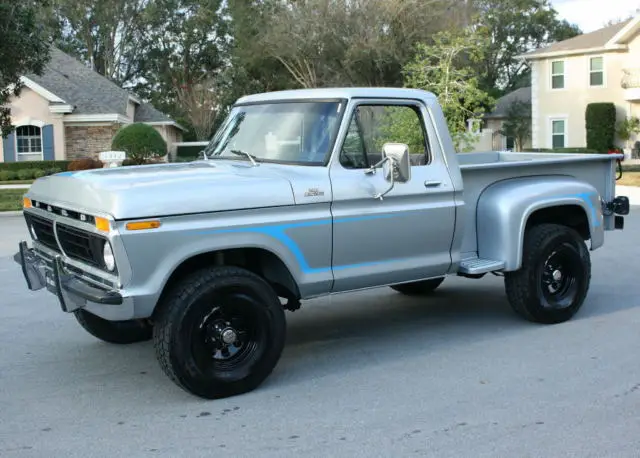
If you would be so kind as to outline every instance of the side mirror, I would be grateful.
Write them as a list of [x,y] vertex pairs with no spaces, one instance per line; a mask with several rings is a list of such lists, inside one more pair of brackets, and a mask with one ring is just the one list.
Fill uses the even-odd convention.
[[[405,183],[409,181],[411,177],[411,166],[408,145],[400,143],[384,143],[382,152],[383,158],[389,158],[388,165],[385,175],[385,179],[393,183],[395,181]],[[393,176],[391,176],[391,171],[393,171]]]
[[396,181],[404,183],[410,180],[411,174],[411,168],[408,145],[399,143],[386,143],[383,145],[382,160],[365,171],[368,174],[375,174],[375,170],[380,167],[383,167],[385,179],[390,182],[390,186],[382,193],[377,193],[374,198],[382,200],[384,195],[390,192],[394,187]]

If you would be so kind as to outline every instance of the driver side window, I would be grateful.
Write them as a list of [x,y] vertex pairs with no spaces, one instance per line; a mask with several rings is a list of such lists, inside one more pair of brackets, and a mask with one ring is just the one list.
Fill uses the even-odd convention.
[[382,148],[385,143],[403,143],[408,145],[412,166],[421,166],[429,163],[426,137],[421,115],[416,107],[411,105],[362,105],[357,107],[352,116],[340,155],[340,163],[346,168],[367,168],[382,160]]
[[362,135],[356,115],[355,111],[351,119],[340,154],[340,162],[345,168],[354,169],[366,168],[370,166],[367,161],[366,152]]

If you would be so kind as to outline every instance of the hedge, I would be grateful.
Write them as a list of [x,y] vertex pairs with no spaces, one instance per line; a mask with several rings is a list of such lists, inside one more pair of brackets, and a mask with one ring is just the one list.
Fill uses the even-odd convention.
[[586,138],[587,148],[604,153],[615,147],[616,123],[616,108],[614,104],[609,102],[601,102],[599,103],[592,103],[588,104],[585,112],[586,132]]
[[26,161],[24,162],[8,162],[0,163],[0,171],[17,171],[25,169],[41,169],[45,170],[50,169],[56,169],[67,170],[69,165],[72,161]]

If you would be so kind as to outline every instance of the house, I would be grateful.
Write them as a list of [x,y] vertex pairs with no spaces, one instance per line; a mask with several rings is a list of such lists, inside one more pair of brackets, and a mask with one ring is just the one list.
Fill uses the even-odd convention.
[[42,75],[27,75],[22,78],[24,86],[19,96],[10,102],[12,124],[17,128],[0,143],[0,162],[55,160],[69,160],[85,157],[96,157],[100,152],[110,150],[113,137],[122,126],[135,122],[147,123],[159,131],[167,143],[169,152],[174,143],[181,141],[184,129],[173,120],[150,105],[86,66],[79,61],[54,47],[51,51],[51,58]]
[[527,128],[529,134],[520,139],[522,140],[521,150],[531,149],[531,119],[530,115],[531,93],[531,87],[524,87],[512,91],[497,99],[493,111],[486,113],[479,119],[471,119],[469,125],[469,131],[474,132],[477,136],[473,150],[478,152],[487,151],[516,151],[516,139],[502,134],[504,124],[514,113],[521,117],[523,123]]
[[618,122],[630,116],[640,116],[640,15],[635,18],[541,48],[520,56],[531,67],[532,75],[531,109],[532,117],[532,148],[586,147],[585,111],[588,104],[594,102],[611,102],[616,105]]

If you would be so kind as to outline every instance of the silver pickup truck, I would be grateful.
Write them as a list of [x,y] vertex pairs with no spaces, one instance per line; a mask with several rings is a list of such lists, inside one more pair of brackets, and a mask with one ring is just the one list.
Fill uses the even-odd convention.
[[36,180],[24,197],[24,216],[32,240],[21,242],[15,259],[21,266],[29,290],[45,289],[56,295],[63,312],[72,312],[81,326],[98,339],[123,344],[153,339],[157,357],[167,376],[188,392],[207,399],[226,397],[254,390],[269,376],[282,354],[286,333],[285,310],[297,310],[302,300],[330,294],[387,286],[404,295],[428,295],[451,274],[476,279],[488,273],[505,277],[506,296],[516,313],[536,323],[558,323],[570,319],[583,304],[590,282],[590,251],[603,246],[605,231],[623,228],[630,201],[615,195],[616,154],[456,153],[442,110],[433,94],[413,89],[355,88],[286,91],[241,97],[198,161],[60,173]]

